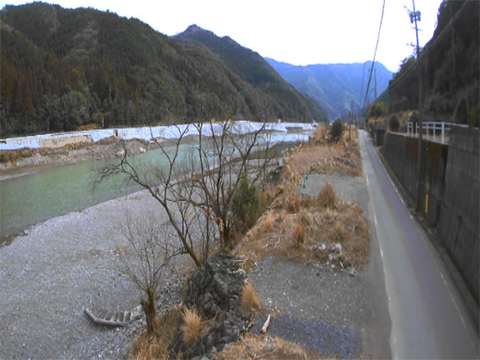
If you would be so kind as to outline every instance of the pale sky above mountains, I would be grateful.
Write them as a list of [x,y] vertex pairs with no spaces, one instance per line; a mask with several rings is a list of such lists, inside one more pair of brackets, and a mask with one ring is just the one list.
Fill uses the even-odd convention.
[[[383,0],[296,0],[292,1],[276,0],[244,0],[238,1],[216,0],[158,0],[154,1],[138,0],[130,1],[108,0],[54,0],[48,2],[57,4],[65,8],[91,7],[103,11],[108,10],[124,17],[134,17],[148,24],[154,29],[166,35],[174,35],[184,31],[190,24],[195,24],[220,36],[228,36],[243,46],[249,48],[265,57],[296,65],[364,62],[373,59],[382,9]],[[408,43],[415,43],[415,33],[405,6],[412,10],[412,0],[385,0],[384,16],[376,60],[382,63],[391,71],[397,71],[402,60],[413,53],[413,47]],[[419,38],[421,47],[432,38],[436,26],[437,12],[442,0],[415,0],[416,9],[422,12]],[[21,5],[29,2],[14,0],[0,0],[0,9],[7,5]]]

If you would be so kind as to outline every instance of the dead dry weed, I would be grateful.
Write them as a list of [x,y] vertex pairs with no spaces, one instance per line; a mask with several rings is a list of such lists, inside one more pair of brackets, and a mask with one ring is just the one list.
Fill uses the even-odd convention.
[[316,128],[315,133],[315,141],[311,142],[306,145],[295,148],[286,155],[286,163],[289,168],[289,171],[302,177],[309,171],[312,173],[333,174],[342,174],[356,177],[361,176],[362,172],[361,159],[358,144],[358,130],[354,128],[351,129],[351,148],[350,146],[349,133],[348,128],[344,131],[338,142],[334,143],[328,141],[329,135],[329,127],[324,125]]
[[258,295],[254,289],[252,284],[250,282],[246,282],[243,287],[242,292],[242,299],[241,310],[246,314],[252,314],[259,311],[261,308],[261,303],[260,299]]
[[175,307],[158,319],[156,321],[154,335],[148,335],[146,331],[134,341],[131,350],[130,359],[135,360],[147,360],[160,359],[160,360],[169,358],[169,353],[167,349],[170,342],[174,339],[178,332],[178,324],[181,314],[181,310],[179,307]]
[[189,309],[185,307],[182,313],[183,323],[179,330],[182,332],[184,346],[188,346],[192,344],[201,337],[202,331],[204,327],[204,323],[195,308]]
[[232,346],[226,346],[223,351],[213,354],[213,360],[251,359],[276,360],[295,360],[326,359],[326,357],[303,348],[297,344],[289,342],[278,337],[273,337],[266,335],[256,335],[252,333],[248,333],[242,337]]
[[331,182],[327,182],[327,183],[323,185],[318,195],[317,200],[317,204],[322,208],[336,209],[338,201],[337,195],[334,188],[332,183]]

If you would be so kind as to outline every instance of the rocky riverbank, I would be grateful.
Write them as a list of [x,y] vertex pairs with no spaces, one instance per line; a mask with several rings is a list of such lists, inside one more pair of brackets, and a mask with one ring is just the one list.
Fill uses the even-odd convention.
[[[95,143],[84,143],[68,145],[61,148],[43,149],[25,149],[12,151],[8,150],[3,151],[0,164],[0,169],[1,173],[0,180],[21,176],[50,167],[75,164],[82,162],[114,158],[123,154],[124,146],[131,155],[141,154],[159,148],[158,144],[136,139],[126,141],[116,138],[108,138]],[[182,144],[195,143],[197,136],[189,136],[182,139]],[[165,146],[176,145],[176,140],[169,140],[159,139],[158,142]]]
[[[74,164],[81,162],[97,160],[116,157],[122,151],[124,142],[118,139],[111,138],[95,144],[91,143],[84,143],[72,145],[68,145],[61,148],[39,149],[4,150],[0,167],[2,173],[2,177],[10,177],[48,167]],[[129,150],[134,154],[145,152],[148,148],[146,143],[135,140],[126,142]]]

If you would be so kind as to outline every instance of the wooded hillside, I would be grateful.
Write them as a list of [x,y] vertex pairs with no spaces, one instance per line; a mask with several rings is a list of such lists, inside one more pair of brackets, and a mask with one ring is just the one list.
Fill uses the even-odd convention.
[[[204,46],[194,43],[182,44],[157,32],[139,20],[122,18],[113,13],[84,9],[71,10],[39,2],[22,6],[6,6],[0,13],[1,31],[1,104],[0,110],[1,120],[0,137],[48,132],[76,130],[81,125],[94,123],[101,127],[130,126],[202,120],[213,118],[223,119],[227,118],[257,120],[284,120],[309,122],[313,119],[322,121],[327,117],[319,106],[296,91],[280,78],[277,82],[280,91],[269,91]],[[254,70],[258,63],[247,64]]]
[[[420,62],[422,66],[423,92],[423,111],[425,120],[436,121],[446,121],[465,124],[472,124],[478,126],[478,115],[480,107],[479,82],[479,40],[480,36],[479,1],[448,0],[443,2],[439,9],[436,30],[432,39],[420,52]],[[395,75],[388,88],[390,99],[389,112],[418,109],[418,62],[414,56],[404,60],[399,72]]]

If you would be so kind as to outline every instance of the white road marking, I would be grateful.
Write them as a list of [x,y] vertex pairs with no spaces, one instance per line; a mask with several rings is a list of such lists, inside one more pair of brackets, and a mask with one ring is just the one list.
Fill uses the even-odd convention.
[[[448,285],[447,281],[446,281],[440,268],[427,245],[427,241],[424,237],[423,234],[421,237],[427,249],[427,251],[436,267],[441,277],[449,295],[455,307],[456,308],[462,323],[467,331],[468,329],[466,323],[463,317],[459,307],[455,299],[454,298],[452,293]],[[472,346],[475,347],[475,345],[471,342]]]

